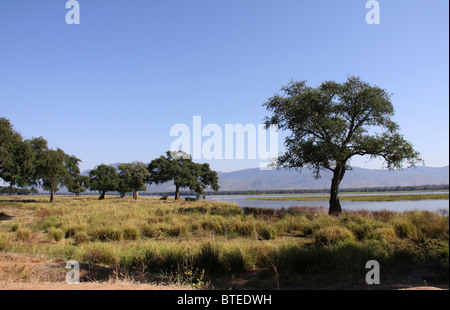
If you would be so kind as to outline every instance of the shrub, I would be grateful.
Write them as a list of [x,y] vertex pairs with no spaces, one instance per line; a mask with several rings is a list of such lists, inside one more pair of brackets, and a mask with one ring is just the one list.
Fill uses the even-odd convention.
[[79,232],[74,236],[74,240],[75,244],[80,244],[89,242],[90,239],[87,233],[85,232]]
[[390,227],[386,227],[384,228],[380,228],[376,229],[369,234],[369,238],[372,239],[380,241],[389,242],[395,240],[397,236],[395,231],[394,228]]
[[48,231],[48,235],[50,239],[58,242],[62,240],[64,235],[64,231],[63,233],[62,229],[52,228],[51,227]]
[[225,225],[224,218],[219,216],[206,216],[201,222],[201,227],[206,230],[213,231],[215,235],[216,234],[225,234],[226,230]]
[[231,250],[227,251],[223,254],[223,259],[224,263],[227,267],[229,272],[234,273],[234,272],[239,273],[246,271],[247,268],[245,260],[240,249],[238,248],[232,248]]
[[271,208],[265,208],[247,207],[242,208],[244,215],[264,216],[272,216],[275,214],[275,210]]
[[220,261],[219,256],[219,251],[218,247],[208,242],[200,245],[200,251],[195,255],[194,260],[195,264],[198,268],[206,270],[208,272],[220,272],[223,266]]
[[115,241],[119,241],[123,239],[123,235],[122,231],[113,229],[108,227],[106,228],[99,228],[91,232],[91,236],[93,240],[96,240],[104,242]]
[[162,200],[167,200],[169,196],[166,194],[165,194],[159,199]]
[[117,259],[115,255],[113,250],[108,246],[101,244],[94,244],[85,248],[84,253],[80,256],[82,257],[82,261],[91,264],[103,264],[111,266],[117,264]]
[[299,232],[304,233],[304,228],[308,226],[309,221],[307,220],[306,216],[302,215],[297,216],[287,215],[282,219],[280,220],[275,224],[275,226],[280,233],[290,233]]
[[62,225],[62,219],[59,217],[55,215],[52,215],[42,220],[41,225],[42,229],[47,232],[51,228],[60,228]]
[[9,217],[8,214],[3,211],[0,211],[0,219],[7,218]]
[[238,224],[235,228],[236,232],[243,236],[250,236],[254,235],[256,231],[254,222],[250,221],[246,221]]
[[274,230],[272,227],[265,223],[257,222],[257,223],[255,226],[256,233],[259,239],[268,240],[269,240],[276,237],[276,235]]
[[76,227],[70,227],[66,228],[66,229],[64,233],[64,237],[67,239],[68,238],[72,238],[77,234],[78,230],[78,228]]
[[318,230],[314,232],[313,237],[315,245],[330,245],[335,244],[339,242],[346,241],[354,241],[354,236],[351,231],[344,227],[338,226],[330,226]]
[[139,233],[137,229],[133,227],[125,227],[122,232],[123,232],[123,239],[128,240],[137,240],[139,235]]
[[25,241],[29,241],[31,239],[32,233],[30,229],[24,228],[19,228],[16,232],[16,237],[18,240]]
[[0,234],[0,251],[5,251],[10,245],[10,238],[8,234]]
[[402,219],[398,221],[394,224],[394,226],[396,235],[400,238],[407,238],[411,237],[414,231],[414,227],[411,222],[406,219]]

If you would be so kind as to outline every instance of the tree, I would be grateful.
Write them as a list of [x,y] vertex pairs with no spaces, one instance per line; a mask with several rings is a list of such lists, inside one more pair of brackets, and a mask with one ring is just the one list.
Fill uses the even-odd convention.
[[387,169],[402,169],[405,163],[409,166],[413,166],[422,161],[418,152],[414,150],[412,145],[399,133],[399,126],[391,118],[394,114],[394,109],[390,99],[391,95],[377,86],[373,86],[357,77],[350,77],[342,84],[332,81],[326,81],[316,88],[307,87],[306,81],[292,82],[282,88],[284,95],[276,95],[268,99],[264,104],[265,108],[273,114],[265,119],[266,126],[276,124],[281,129],[290,131],[290,135],[285,139],[286,152],[279,157],[277,164],[280,167],[300,169],[305,168],[313,169],[317,178],[324,169],[332,172],[329,215],[337,215],[342,212],[339,200],[339,186],[346,171],[351,169],[350,162],[352,157],[356,155],[383,159]]
[[206,187],[210,186],[215,190],[219,189],[217,172],[211,170],[208,164],[198,164],[193,162],[191,156],[183,152],[172,152],[168,151],[165,157],[162,156],[150,162],[148,167],[149,175],[149,182],[157,184],[164,183],[172,180],[176,188],[175,195],[176,200],[180,200],[180,188],[187,187],[191,190],[199,194],[204,192],[203,191]]
[[147,167],[143,162],[136,162],[121,164],[118,167],[120,171],[119,175],[121,179],[121,186],[122,191],[125,189],[131,189],[133,192],[133,198],[138,199],[138,190],[146,190],[145,184],[148,178],[149,173],[148,172]]
[[118,189],[120,181],[119,175],[115,168],[108,166],[104,164],[101,164],[94,169],[89,172],[90,181],[89,182],[89,186],[90,190],[95,190],[100,192],[99,200],[104,199],[106,192],[111,191],[115,191]]
[[117,188],[117,192],[119,193],[121,198],[125,197],[127,192],[132,192],[133,190],[123,178],[119,176],[119,183]]
[[28,140],[24,140],[20,134],[14,130],[9,120],[0,117],[0,178],[2,179],[10,185],[10,192],[12,193],[11,189],[16,186],[26,186],[30,184],[30,178],[34,168],[33,163],[33,152],[32,147]]
[[73,177],[68,186],[68,191],[72,193],[76,194],[77,197],[82,193],[86,191],[89,186],[89,180],[90,182],[89,176],[78,175]]
[[54,203],[54,194],[59,190],[59,186],[69,186],[75,174],[79,173],[78,163],[80,162],[80,159],[69,155],[60,149],[58,147],[56,150],[50,149],[45,150],[40,153],[36,160],[36,176],[41,179],[43,188],[50,192],[50,202]]
[[209,164],[205,163],[203,164],[197,164],[198,172],[198,184],[197,189],[193,189],[197,193],[197,197],[200,198],[200,195],[203,194],[205,189],[210,186],[214,191],[218,191],[219,189],[218,180],[218,175],[216,171],[211,170]]

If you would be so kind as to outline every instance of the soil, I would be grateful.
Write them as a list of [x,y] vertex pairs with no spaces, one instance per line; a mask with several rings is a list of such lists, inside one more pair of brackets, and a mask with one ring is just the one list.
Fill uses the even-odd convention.
[[[192,290],[193,286],[163,282],[157,275],[141,275],[137,273],[131,273],[113,268],[94,265],[80,264],[80,284],[68,284],[65,280],[66,273],[65,262],[27,255],[10,253],[0,253],[0,290]],[[280,285],[279,289],[296,290],[388,290],[448,290],[448,274],[443,274],[441,270],[425,268],[410,270],[405,270],[383,276],[382,284],[376,285],[368,285],[363,281],[351,281],[340,279],[333,280],[321,278],[307,280]],[[211,288],[216,289],[252,290],[259,289],[277,289],[276,279],[269,270],[256,270],[251,272],[230,278],[220,278],[215,280]]]

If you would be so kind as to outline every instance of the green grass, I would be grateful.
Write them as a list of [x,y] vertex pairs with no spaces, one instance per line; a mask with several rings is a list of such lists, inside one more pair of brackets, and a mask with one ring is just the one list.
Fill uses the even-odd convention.
[[[430,200],[435,200],[437,199],[442,200],[449,199],[449,193],[443,194],[416,194],[394,195],[391,194],[387,195],[340,195],[339,199],[342,201],[395,201]],[[294,197],[262,197],[248,198],[246,199],[258,200],[281,201],[328,201],[330,196],[296,196]]]
[[337,217],[329,216],[319,208],[305,207],[294,207],[284,210],[248,208],[241,209],[237,205],[211,201],[181,202],[142,197],[136,201],[132,199],[111,197],[101,201],[91,197],[86,198],[62,197],[58,196],[55,204],[34,198],[24,198],[19,201],[9,198],[1,198],[0,205],[8,217],[0,222],[0,251],[19,253],[66,260],[75,260],[85,263],[126,268],[165,275],[180,275],[197,280],[205,276],[211,279],[224,275],[233,277],[243,273],[264,270],[276,273],[278,280],[285,281],[298,277],[325,275],[337,276],[348,275],[364,279],[365,263],[370,259],[377,259],[385,270],[394,270],[402,266],[417,266],[425,264],[432,264],[448,270],[448,258],[449,222],[448,211],[439,213],[424,211],[395,212],[391,211],[348,211]]

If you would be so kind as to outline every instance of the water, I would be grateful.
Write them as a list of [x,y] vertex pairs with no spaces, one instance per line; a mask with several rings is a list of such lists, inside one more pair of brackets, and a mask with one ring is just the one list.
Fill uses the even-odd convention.
[[[405,211],[410,210],[426,210],[435,212],[442,209],[449,210],[449,199],[446,200],[436,200],[394,201],[378,201],[374,202],[370,201],[341,201],[341,205],[344,210],[358,210],[363,209],[375,211],[380,210]],[[242,196],[228,196],[230,195],[216,196],[212,195],[207,197],[207,200],[235,203],[241,207],[274,208],[272,209],[288,208],[292,206],[324,206],[327,210],[329,206],[327,201],[274,201],[264,200],[246,199],[249,198],[272,197],[286,197],[299,196],[297,195],[280,195],[272,196],[268,195]]]

